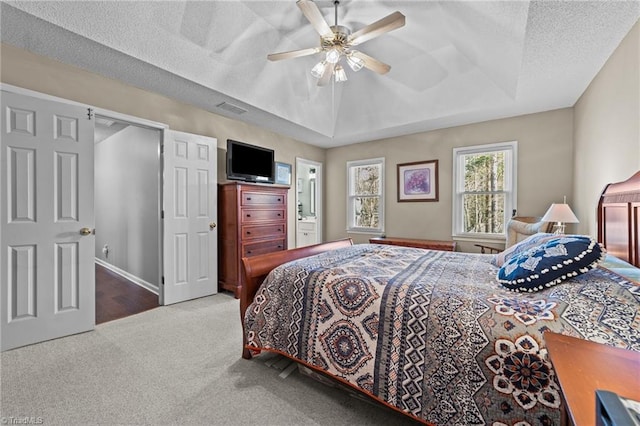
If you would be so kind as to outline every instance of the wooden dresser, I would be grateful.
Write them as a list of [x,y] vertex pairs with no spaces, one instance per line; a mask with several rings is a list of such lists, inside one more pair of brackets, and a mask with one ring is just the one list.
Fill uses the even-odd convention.
[[239,182],[219,183],[218,200],[218,221],[219,225],[218,262],[219,289],[232,291],[238,299],[244,280],[241,258],[287,249],[287,197],[288,187],[243,183]]
[[456,251],[456,243],[452,241],[428,240],[422,239],[398,238],[394,237],[377,237],[375,238],[370,238],[369,241],[372,244],[381,244],[402,246],[445,251]]

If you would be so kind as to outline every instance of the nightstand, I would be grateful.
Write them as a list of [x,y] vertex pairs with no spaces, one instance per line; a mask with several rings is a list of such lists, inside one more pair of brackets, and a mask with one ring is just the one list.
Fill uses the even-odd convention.
[[585,425],[589,426],[596,425],[596,390],[607,390],[615,393],[622,397],[640,401],[640,353],[546,331],[544,338],[549,356],[560,385],[570,421],[577,426]]

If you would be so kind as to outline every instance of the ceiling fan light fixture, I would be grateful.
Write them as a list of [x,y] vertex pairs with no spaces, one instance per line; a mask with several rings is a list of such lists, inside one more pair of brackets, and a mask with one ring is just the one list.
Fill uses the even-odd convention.
[[346,73],[341,65],[336,65],[334,69],[334,78],[335,82],[342,82],[347,81],[347,77]]
[[354,72],[358,72],[360,70],[364,67],[364,61],[360,58],[356,57],[352,55],[348,55],[346,59],[347,62],[350,67]]
[[311,71],[312,76],[316,78],[321,78],[324,73],[325,69],[326,61],[321,61],[314,66]]
[[326,54],[326,61],[330,63],[335,64],[340,60],[341,55],[340,51],[336,48],[331,48],[333,49],[328,50]]
[[336,82],[342,82],[348,80],[344,69],[339,63],[343,57],[355,73],[364,67],[381,75],[388,73],[391,67],[384,63],[359,51],[351,50],[352,47],[382,35],[405,25],[405,16],[397,11],[352,33],[350,28],[338,24],[338,10],[339,0],[333,0],[334,8],[335,24],[330,27],[314,0],[297,0],[296,4],[302,13],[320,36],[320,43],[318,47],[268,54],[267,59],[271,61],[302,57],[321,53],[325,54],[323,60],[312,68],[311,73],[318,81],[318,86],[326,86],[332,76]]

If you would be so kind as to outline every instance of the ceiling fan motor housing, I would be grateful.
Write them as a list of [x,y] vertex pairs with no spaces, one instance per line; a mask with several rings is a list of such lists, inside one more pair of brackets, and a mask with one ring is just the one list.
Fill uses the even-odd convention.
[[339,47],[345,49],[348,47],[347,42],[348,38],[351,34],[351,30],[347,27],[339,25],[335,25],[330,27],[333,32],[333,35],[328,37],[321,37],[321,46],[323,50],[327,50],[335,47]]

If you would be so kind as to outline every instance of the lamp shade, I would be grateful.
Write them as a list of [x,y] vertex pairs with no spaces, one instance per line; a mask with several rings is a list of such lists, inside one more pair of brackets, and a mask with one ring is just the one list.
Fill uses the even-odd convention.
[[324,75],[325,69],[326,61],[322,61],[318,63],[312,68],[311,73],[315,78],[320,78]]
[[336,65],[334,69],[334,78],[336,82],[342,82],[347,81],[347,76],[342,66],[340,65]]
[[356,72],[363,68],[364,64],[363,60],[357,57],[352,55],[348,55],[346,60],[348,64],[354,72]]
[[553,203],[542,218],[542,221],[547,222],[570,223],[579,223],[579,221],[567,203]]
[[339,50],[334,48],[329,50],[328,50],[326,54],[326,61],[335,64],[339,61],[341,54]]

